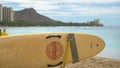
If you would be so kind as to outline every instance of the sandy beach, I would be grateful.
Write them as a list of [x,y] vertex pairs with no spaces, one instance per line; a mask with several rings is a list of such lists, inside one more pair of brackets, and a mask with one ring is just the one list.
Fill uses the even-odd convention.
[[69,64],[64,68],[120,68],[120,60],[113,59],[100,57],[92,57],[94,58],[87,59],[83,61],[78,62],[78,63],[73,64]]

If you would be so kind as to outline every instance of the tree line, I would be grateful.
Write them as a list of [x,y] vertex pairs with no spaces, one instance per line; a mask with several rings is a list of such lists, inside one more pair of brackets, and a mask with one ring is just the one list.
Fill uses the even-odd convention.
[[100,20],[99,19],[95,19],[95,20],[81,23],[76,22],[78,23],[73,22],[69,22],[67,23],[59,21],[51,22],[30,22],[20,21],[12,22],[8,22],[4,21],[0,22],[0,26],[103,26],[103,24],[100,24]]

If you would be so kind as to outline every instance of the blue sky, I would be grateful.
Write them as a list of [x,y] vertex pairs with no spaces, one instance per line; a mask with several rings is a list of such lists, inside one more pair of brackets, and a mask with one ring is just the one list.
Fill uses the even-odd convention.
[[120,26],[120,0],[0,0],[0,4],[4,4],[2,5],[7,6],[14,8],[12,9],[16,11],[19,10],[21,10],[25,8],[34,8],[37,12],[41,14],[49,17],[55,20],[66,22],[84,22],[93,20],[98,18],[99,19],[101,20],[101,24],[102,23],[106,26]]

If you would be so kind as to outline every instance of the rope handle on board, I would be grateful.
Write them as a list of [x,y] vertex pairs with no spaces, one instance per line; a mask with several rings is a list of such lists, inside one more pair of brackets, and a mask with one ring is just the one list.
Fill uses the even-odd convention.
[[59,64],[54,65],[48,64],[48,67],[55,67],[60,65],[64,63],[62,62],[57,63]]
[[46,39],[53,38],[51,37],[56,37],[60,39],[62,36],[60,35],[50,35],[46,37]]

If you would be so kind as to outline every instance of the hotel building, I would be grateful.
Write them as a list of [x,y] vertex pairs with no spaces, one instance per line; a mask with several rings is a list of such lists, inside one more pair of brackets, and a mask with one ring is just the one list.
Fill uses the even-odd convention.
[[2,5],[0,3],[0,21],[2,21],[2,16],[3,18],[2,13]]
[[4,6],[3,7],[0,3],[0,21],[11,22],[9,21],[14,21],[14,13],[12,9],[12,8]]

